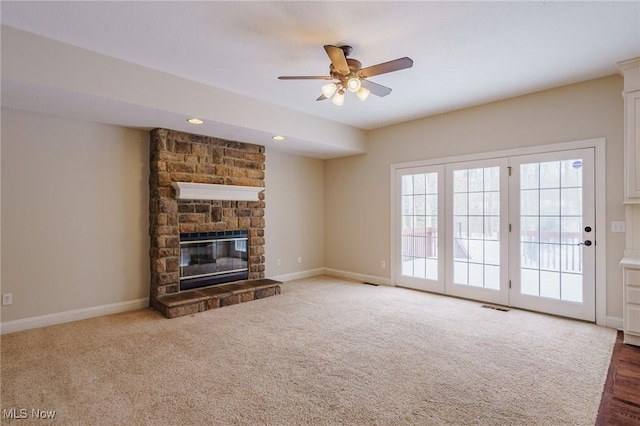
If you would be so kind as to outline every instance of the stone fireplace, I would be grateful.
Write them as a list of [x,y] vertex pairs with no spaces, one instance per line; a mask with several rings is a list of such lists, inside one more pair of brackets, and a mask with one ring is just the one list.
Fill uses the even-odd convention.
[[[265,151],[263,146],[220,139],[164,129],[153,129],[150,135],[150,202],[149,206],[151,283],[150,290],[150,305],[166,315],[166,304],[167,296],[180,295],[180,272],[185,263],[184,249],[181,256],[181,236],[214,235],[224,235],[224,231],[235,232],[246,232],[247,238],[245,245],[238,245],[239,251],[244,248],[248,280],[264,280],[264,214],[265,202],[264,185],[265,163]],[[255,189],[255,200],[249,201],[242,197],[232,200],[233,196],[227,196],[222,199],[201,199],[200,195],[185,195],[185,188],[223,188]],[[187,313],[213,308],[211,301],[189,308]],[[195,254],[197,261],[206,259]]]

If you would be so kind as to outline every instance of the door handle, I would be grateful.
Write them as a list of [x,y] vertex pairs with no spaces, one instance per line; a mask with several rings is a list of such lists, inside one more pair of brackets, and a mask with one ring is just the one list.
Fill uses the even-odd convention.
[[577,245],[581,245],[590,246],[592,245],[592,241],[588,240],[585,240],[587,241],[577,243]]

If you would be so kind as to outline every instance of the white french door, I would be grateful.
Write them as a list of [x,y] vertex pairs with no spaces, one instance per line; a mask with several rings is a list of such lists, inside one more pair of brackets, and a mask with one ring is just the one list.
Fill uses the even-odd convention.
[[594,149],[588,148],[555,152],[395,169],[395,217],[394,280],[397,285],[591,321],[595,321],[595,232]]
[[511,267],[512,289],[509,302],[513,306],[591,321],[595,321],[595,209],[594,186],[594,153],[592,148],[568,151],[512,157],[510,163],[512,172],[510,192],[510,203],[512,229],[510,243],[512,248]]
[[445,280],[446,293],[457,296],[508,305],[508,245],[505,240],[508,228],[507,216],[508,206],[504,199],[504,195],[507,191],[507,177],[508,163],[506,158],[446,164],[446,203],[447,233],[445,239],[447,257],[446,261],[448,274]]
[[444,260],[443,254],[444,241],[442,237],[444,228],[444,216],[441,212],[441,195],[444,190],[444,181],[443,177],[444,165],[432,166],[398,170],[396,176],[396,191],[399,195],[400,209],[400,221],[396,225],[395,235],[399,235],[400,247],[397,253],[396,265],[398,265],[396,279],[398,285],[440,293],[444,293]]

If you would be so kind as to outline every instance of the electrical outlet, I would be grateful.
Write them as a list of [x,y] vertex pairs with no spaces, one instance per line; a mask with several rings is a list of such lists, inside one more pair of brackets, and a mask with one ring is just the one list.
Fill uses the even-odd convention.
[[2,305],[4,306],[13,304],[12,303],[12,293],[7,293],[2,295]]
[[381,267],[381,268],[385,269],[386,267],[386,263],[385,261],[381,261],[380,265]]
[[298,263],[302,263],[302,257],[298,257],[297,261]]
[[611,224],[611,232],[623,233],[626,232],[626,222],[622,221],[612,221]]
[[277,266],[281,266],[281,259],[277,259]]

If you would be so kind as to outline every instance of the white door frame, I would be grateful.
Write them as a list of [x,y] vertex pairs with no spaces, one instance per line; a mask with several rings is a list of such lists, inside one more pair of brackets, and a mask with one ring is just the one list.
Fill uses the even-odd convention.
[[391,197],[391,215],[390,220],[391,240],[390,285],[395,286],[396,268],[400,267],[394,254],[398,249],[399,239],[394,231],[400,215],[396,201],[397,189],[395,184],[396,170],[406,168],[436,165],[457,162],[469,161],[530,154],[534,154],[583,148],[594,148],[595,152],[594,170],[595,176],[595,227],[599,230],[596,248],[595,280],[596,294],[596,325],[607,326],[606,307],[606,249],[607,245],[606,236],[606,138],[598,138],[553,144],[475,154],[393,164],[390,165]]

